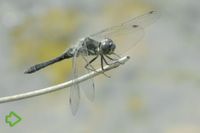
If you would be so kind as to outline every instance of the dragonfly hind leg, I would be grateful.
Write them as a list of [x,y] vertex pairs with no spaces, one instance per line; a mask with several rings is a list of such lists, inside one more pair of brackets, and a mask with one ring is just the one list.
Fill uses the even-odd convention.
[[[92,71],[96,71],[96,69],[90,64],[93,62],[98,58],[98,54],[97,56],[93,58],[93,59],[88,62],[85,58],[84,56],[83,58],[87,63],[85,66],[86,69]],[[89,68],[90,65],[91,68]]]
[[[98,54],[97,56],[93,58],[93,59],[88,62],[87,59],[86,60],[84,56],[82,56],[83,58],[87,63],[85,66],[86,69],[92,71],[96,72],[96,69],[90,64],[93,62],[100,56]],[[104,70],[103,65],[103,59],[101,62],[101,66],[102,70]],[[104,76],[108,77],[109,78],[111,77],[107,75],[103,72]],[[101,57],[101,59],[102,59],[102,58]],[[90,66],[90,67],[89,68],[89,66]]]
[[[103,61],[107,64],[105,65],[110,65],[110,63],[108,63],[106,59],[105,60],[104,56],[102,56]],[[105,55],[106,57],[110,59],[111,58],[106,56],[108,55]],[[112,58],[111,59],[112,61]]]

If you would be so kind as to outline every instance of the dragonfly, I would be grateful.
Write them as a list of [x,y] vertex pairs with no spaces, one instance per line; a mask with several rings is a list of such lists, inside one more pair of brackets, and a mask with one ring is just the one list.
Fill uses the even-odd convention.
[[[80,76],[80,68],[82,68],[88,73],[91,71],[95,71],[97,69],[93,65],[96,59],[100,59],[101,70],[104,70],[104,65],[110,65],[112,61],[115,61],[119,59],[121,55],[122,55],[128,51],[134,46],[143,38],[144,34],[144,28],[153,23],[159,16],[159,11],[150,11],[144,14],[133,18],[127,21],[120,23],[117,25],[107,28],[95,33],[81,39],[74,45],[66,50],[59,56],[55,58],[48,61],[37,64],[27,69],[24,73],[29,74],[33,73],[48,66],[65,59],[72,59],[72,78],[75,79]],[[74,83],[70,89],[70,96],[69,101],[71,108],[72,114],[75,115],[79,107],[80,101],[80,83]],[[88,79],[86,85],[88,86],[83,89],[87,98],[91,101],[93,101],[95,96],[95,87],[93,78]],[[80,65],[84,65],[82,66],[80,67]]]

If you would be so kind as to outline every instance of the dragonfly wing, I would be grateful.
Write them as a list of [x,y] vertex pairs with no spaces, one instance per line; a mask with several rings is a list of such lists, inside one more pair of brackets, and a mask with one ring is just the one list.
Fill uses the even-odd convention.
[[[82,45],[81,51],[83,52],[80,52],[80,56],[77,59],[77,61],[80,73],[79,74],[81,73],[81,75],[87,74],[88,73],[95,69],[91,64],[89,65],[88,66],[89,69],[87,69],[85,68],[86,64],[88,64],[91,59],[95,57],[91,56],[90,55],[89,57],[88,52],[86,45]],[[93,101],[95,97],[95,89],[94,80],[95,79],[91,78],[87,80],[81,83],[80,82],[81,88],[85,94],[87,98],[91,101]]]
[[[70,104],[72,112],[75,115],[79,107],[80,99],[80,89],[82,89],[89,100],[92,101],[94,100],[95,90],[93,79],[94,78],[92,78],[78,84],[73,84],[71,88],[70,89]],[[73,79],[75,79],[79,77],[80,76],[87,74],[90,71],[86,69],[85,70],[85,66],[88,62],[87,61],[89,56],[87,56],[87,50],[84,46],[80,45],[78,45],[75,51],[75,53],[72,61],[73,73]]]
[[130,30],[134,30],[131,32],[137,31],[138,29],[138,27],[140,27],[144,28],[149,25],[153,23],[159,18],[160,14],[158,11],[151,11],[147,13],[137,17],[133,18],[118,25],[107,28],[100,31],[89,36],[96,38],[99,38],[107,36],[116,32],[120,32],[118,31],[122,29]]
[[[81,88],[85,94],[87,98],[91,101],[94,101],[95,95],[95,89],[94,80],[95,79],[91,78],[86,81],[81,83]],[[85,67],[81,67],[84,68],[85,74],[86,73],[92,72],[91,71],[92,69],[96,69],[91,65],[88,66],[91,70],[87,69]],[[87,58],[89,57],[87,56],[82,55],[82,57],[85,62],[84,64],[87,64],[89,62]]]
[[83,90],[86,96],[90,101],[94,101],[95,97],[95,90],[94,79],[92,78],[87,81],[89,82],[84,82],[88,84],[86,84],[87,86],[88,87],[84,87]]
[[[74,115],[76,114],[79,107],[80,101],[80,91],[79,84],[75,83],[74,82],[70,89],[70,97],[69,101],[71,108],[72,114]],[[73,80],[77,78],[78,76],[77,61],[78,48],[75,52],[74,56],[72,60],[72,64],[73,72],[72,77],[73,75]]]
[[80,101],[80,90],[78,85],[73,85],[70,89],[70,103],[72,114],[75,115],[76,114],[79,107]]
[[96,33],[91,35],[90,37],[100,41],[105,38],[109,38],[113,40],[116,44],[117,45],[117,49],[116,49],[119,54],[121,53],[122,54],[127,51],[134,46],[143,38],[144,34],[144,28],[151,24],[155,22],[155,21],[160,15],[158,11],[151,11],[147,13],[129,20],[122,23],[118,25],[102,30]]

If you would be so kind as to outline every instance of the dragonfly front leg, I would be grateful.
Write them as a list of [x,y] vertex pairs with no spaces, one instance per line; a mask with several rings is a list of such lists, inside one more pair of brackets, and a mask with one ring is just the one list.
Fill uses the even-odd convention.
[[112,58],[113,57],[111,57],[107,55],[105,55],[107,58],[113,61],[119,60],[117,59],[118,58],[121,58],[118,54],[114,53],[111,55],[115,55],[117,58]]
[[[118,59],[113,58],[107,55],[104,56],[113,61],[115,61],[121,64],[118,60]],[[113,55],[114,55],[120,58],[120,56],[114,53]]]
[[119,58],[121,58],[121,56],[115,53],[112,54],[116,56]]

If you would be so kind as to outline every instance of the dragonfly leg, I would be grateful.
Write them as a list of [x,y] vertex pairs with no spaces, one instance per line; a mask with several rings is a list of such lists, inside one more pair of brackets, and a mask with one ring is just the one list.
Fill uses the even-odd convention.
[[[119,63],[121,63],[117,61],[118,59],[113,58],[107,55],[105,55],[107,58],[113,61],[115,61]],[[120,56],[114,53],[113,55],[118,56],[116,57],[120,57]]]
[[101,54],[101,67],[104,72],[103,63],[103,56]]
[[113,58],[107,55],[105,55],[107,58],[113,61],[116,61],[118,59],[114,58]]
[[112,54],[119,58],[121,58],[121,56],[115,53]]
[[121,58],[118,54],[114,53],[111,54],[114,55],[118,58],[114,58],[107,55],[105,55],[107,58],[113,61],[115,61],[119,59],[120,58]]
[[103,62],[105,62],[103,55],[101,55],[101,67],[103,71],[104,76],[108,77],[106,78],[112,78],[110,76],[104,73],[104,69]]
[[[87,63],[85,66],[85,67],[87,70],[96,71],[96,69],[90,64],[93,62],[98,58],[98,54],[97,56],[93,58],[93,59],[88,62],[83,56],[83,58]],[[90,66],[92,68],[87,67]]]
[[[102,54],[102,58],[104,62],[108,65],[110,65],[110,63],[108,63],[106,59],[105,59],[103,55]],[[108,58],[106,54],[105,56]],[[113,60],[112,57],[111,60]],[[110,57],[109,58],[110,60]]]

